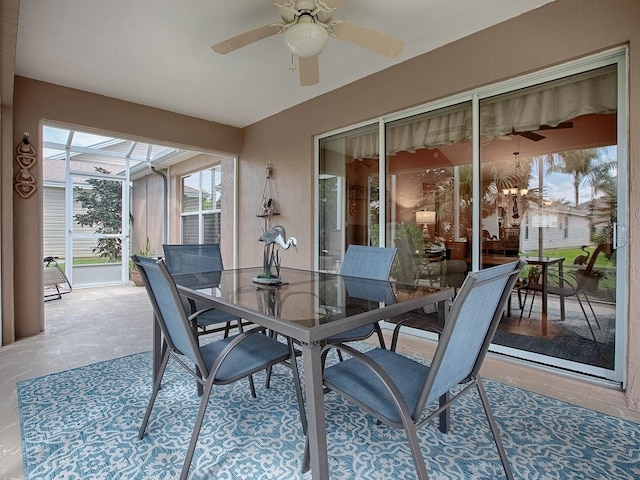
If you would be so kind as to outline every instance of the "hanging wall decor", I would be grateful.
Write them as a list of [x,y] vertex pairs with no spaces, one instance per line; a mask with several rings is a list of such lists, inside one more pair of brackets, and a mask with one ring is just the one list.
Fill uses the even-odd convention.
[[271,217],[275,215],[279,215],[273,193],[272,178],[272,171],[271,162],[269,159],[265,172],[265,183],[257,214],[257,216],[265,219],[264,230],[267,230],[269,226]]
[[23,132],[23,141],[18,144],[17,151],[16,160],[20,168],[15,177],[15,190],[21,197],[25,199],[31,196],[36,190],[36,182],[30,170],[36,163],[37,156],[35,150],[28,140],[29,134],[28,132]]

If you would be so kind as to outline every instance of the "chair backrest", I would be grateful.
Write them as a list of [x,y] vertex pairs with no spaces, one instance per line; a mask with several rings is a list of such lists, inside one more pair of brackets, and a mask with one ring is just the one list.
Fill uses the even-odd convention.
[[177,288],[163,260],[159,260],[132,255],[131,259],[139,269],[154,310],[155,318],[159,323],[166,341],[170,348],[175,348],[189,359],[193,363],[199,367],[201,371],[206,374],[207,370],[201,355],[197,341],[189,321],[186,316]]
[[164,244],[163,247],[167,269],[173,274],[188,273],[195,273],[211,271],[222,271],[223,267],[222,258],[219,244]]
[[382,302],[388,305],[396,303],[396,298],[390,283],[391,282],[367,279],[365,280],[345,277],[344,282],[347,294],[352,298],[356,298],[371,301]]
[[440,268],[444,273],[445,284],[449,287],[458,288],[464,283],[468,266],[466,262],[462,260],[444,260]]
[[398,258],[400,266],[398,277],[398,281],[409,282],[414,282],[419,279],[420,271],[420,267],[419,262],[416,261],[415,247],[412,240],[408,238],[395,238],[394,242],[398,250]]
[[341,275],[358,277],[379,280],[388,280],[397,248],[384,248],[356,245],[353,244],[348,247],[344,257],[340,272]]
[[435,400],[458,384],[469,380],[477,375],[494,335],[512,289],[526,262],[519,260],[468,274],[450,309],[433,358],[430,371],[413,417],[417,419],[425,405]]

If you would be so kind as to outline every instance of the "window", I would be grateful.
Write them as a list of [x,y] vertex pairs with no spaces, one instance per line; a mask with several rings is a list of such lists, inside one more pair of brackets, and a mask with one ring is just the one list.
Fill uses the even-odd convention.
[[182,242],[187,244],[206,243],[220,243],[221,234],[220,223],[221,201],[221,170],[220,165],[209,169],[193,173],[182,178],[181,186],[182,204],[181,218],[182,228]]

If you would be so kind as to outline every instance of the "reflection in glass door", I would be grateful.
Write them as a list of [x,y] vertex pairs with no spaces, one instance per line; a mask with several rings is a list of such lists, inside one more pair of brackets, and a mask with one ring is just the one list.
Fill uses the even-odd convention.
[[[377,124],[319,139],[319,265],[336,265],[348,243],[377,245],[376,238],[399,250],[391,276],[403,282],[460,288],[468,272],[524,258],[528,263],[514,291],[491,348],[503,354],[622,383],[625,357],[626,277],[625,225],[627,213],[626,90],[624,54],[618,52],[486,88],[382,119]],[[427,310],[415,313],[414,328],[425,330],[424,323],[438,322]],[[384,126],[384,139],[379,138],[380,126]],[[384,143],[384,156],[380,156],[380,143]]]
[[426,283],[437,286],[459,288],[469,270],[471,252],[469,248],[472,223],[472,184],[473,174],[471,148],[472,132],[470,102],[459,104],[388,123],[386,131],[387,184],[391,186],[387,204],[387,245],[398,248],[397,263],[394,272],[396,278],[407,283]]
[[617,159],[617,76],[615,67],[607,67],[513,93],[481,101],[482,227],[482,268],[520,256],[529,262],[511,298],[511,304],[495,338],[494,344],[524,352],[526,358],[536,359],[540,355],[554,358],[559,366],[580,364],[579,369],[594,373],[615,370],[616,327],[616,256],[613,233],[617,220],[618,164]]
[[319,162],[319,269],[338,272],[344,253],[350,244],[379,246],[379,216],[380,212],[379,189],[379,157],[378,124],[352,130],[345,134],[337,134],[321,140]]

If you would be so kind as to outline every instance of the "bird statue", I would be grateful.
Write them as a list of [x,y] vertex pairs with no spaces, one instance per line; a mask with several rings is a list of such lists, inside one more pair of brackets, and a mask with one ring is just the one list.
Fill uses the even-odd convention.
[[576,265],[583,265],[587,263],[590,253],[587,249],[586,251],[587,245],[583,245],[580,249],[586,253],[586,255],[580,255],[576,257],[573,263]]
[[[294,236],[287,239],[285,229],[279,224],[264,231],[257,240],[265,243],[263,259],[263,273],[253,280],[259,283],[270,283],[268,284],[280,283],[280,265],[279,248],[286,250],[293,245],[297,252],[297,240]],[[272,272],[272,266],[277,270],[274,276]]]
[[277,225],[268,229],[261,234],[258,240],[263,242],[267,245],[273,244],[275,243],[282,248],[286,250],[292,245],[297,248],[297,239],[294,237],[290,237],[286,240],[286,233],[284,227]]

